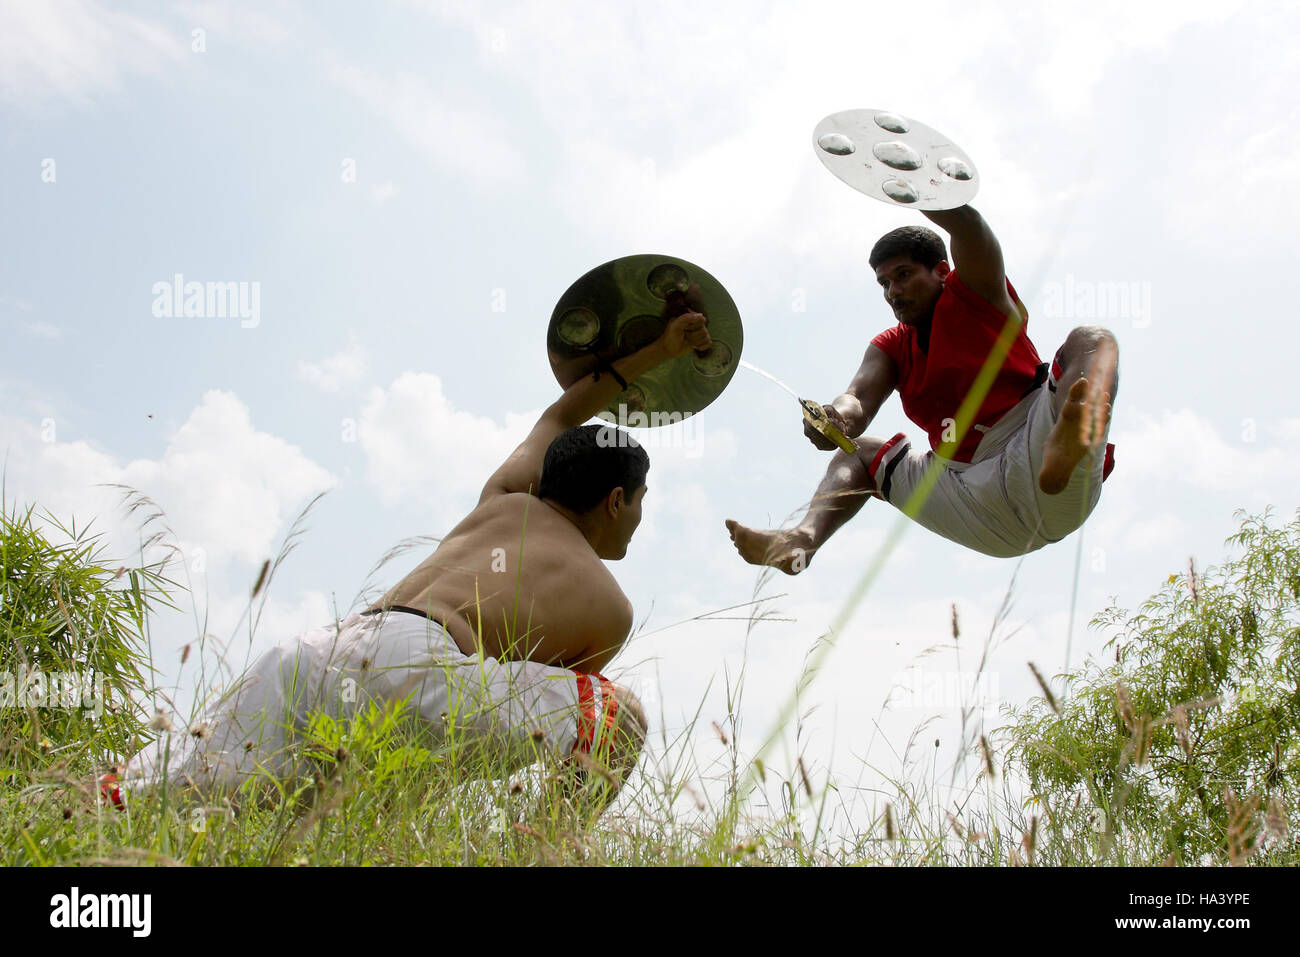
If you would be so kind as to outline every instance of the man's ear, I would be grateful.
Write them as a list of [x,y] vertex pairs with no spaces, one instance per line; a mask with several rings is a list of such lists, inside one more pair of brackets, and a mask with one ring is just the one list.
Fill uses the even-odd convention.
[[624,491],[622,487],[615,487],[607,497],[606,504],[607,510],[611,518],[617,518],[621,510],[626,504],[624,495]]
[[935,267],[934,270],[938,275],[941,280],[946,278],[951,270],[949,263],[945,260],[941,260]]

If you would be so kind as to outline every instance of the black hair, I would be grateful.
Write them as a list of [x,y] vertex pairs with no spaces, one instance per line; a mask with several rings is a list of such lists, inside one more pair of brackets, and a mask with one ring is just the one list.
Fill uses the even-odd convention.
[[880,238],[873,247],[869,257],[869,263],[873,270],[887,260],[899,256],[905,256],[919,263],[927,269],[933,269],[939,262],[947,259],[946,249],[943,239],[934,231],[922,226],[906,226],[891,231]]
[[649,457],[644,448],[629,434],[611,425],[586,425],[569,429],[553,439],[545,455],[537,494],[581,514],[598,505],[615,487],[622,487],[628,499],[644,485],[649,466]]

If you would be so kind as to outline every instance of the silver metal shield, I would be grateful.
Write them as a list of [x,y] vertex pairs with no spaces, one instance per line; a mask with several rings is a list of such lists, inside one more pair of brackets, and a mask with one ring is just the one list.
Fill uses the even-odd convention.
[[966,204],[977,194],[979,179],[973,162],[961,148],[937,131],[906,116],[885,110],[857,109],[831,114],[818,123],[813,134],[814,150],[822,163],[837,177],[859,191],[889,205],[928,210],[950,209]]

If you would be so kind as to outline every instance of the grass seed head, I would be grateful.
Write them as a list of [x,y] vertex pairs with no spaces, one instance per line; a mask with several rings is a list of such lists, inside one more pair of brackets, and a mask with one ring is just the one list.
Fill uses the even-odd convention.
[[1259,796],[1253,795],[1241,801],[1230,786],[1224,790],[1224,800],[1228,815],[1227,849],[1230,863],[1235,866],[1244,865],[1256,849],[1256,840],[1258,832],[1255,816],[1260,800]]
[[259,574],[253,586],[250,598],[255,598],[261,591],[265,585],[271,566],[270,558],[266,559],[261,567]]
[[1121,678],[1116,680],[1116,691],[1117,701],[1121,717],[1128,730],[1133,733],[1136,726],[1136,716],[1128,689]]
[[1289,832],[1289,828],[1284,808],[1279,798],[1275,797],[1269,803],[1264,819],[1264,827],[1270,835],[1279,840],[1286,838]]
[[712,722],[712,726],[717,736],[723,745],[724,746],[728,746],[729,742],[728,738],[720,724],[716,720]]
[[1033,662],[1029,662],[1029,666],[1052,711],[1059,716],[1062,712],[1060,706],[1046,681]]
[[992,751],[985,735],[981,734],[979,741],[982,756],[986,773],[991,778],[995,777],[995,770],[993,760]]
[[951,812],[946,812],[951,827],[953,831],[959,839],[964,839],[966,835],[964,829],[955,815]]
[[1036,835],[1038,823],[1038,817],[1035,815],[1031,817],[1031,824],[1030,829],[1026,832],[1022,838],[1021,845],[1025,853],[1025,858],[1027,863],[1032,866],[1034,862],[1036,845]]

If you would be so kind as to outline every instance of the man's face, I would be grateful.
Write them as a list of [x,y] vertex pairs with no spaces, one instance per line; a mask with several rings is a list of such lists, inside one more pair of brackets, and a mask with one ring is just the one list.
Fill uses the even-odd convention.
[[910,326],[922,325],[929,321],[944,286],[944,280],[950,270],[948,264],[942,261],[932,268],[928,268],[907,256],[896,256],[882,262],[875,270],[876,277],[882,288],[885,300],[890,306],[899,322]]
[[618,517],[615,521],[612,538],[613,551],[618,552],[607,557],[618,559],[625,557],[630,542],[642,519],[642,503],[648,487],[643,484],[631,497],[624,493],[623,504]]

